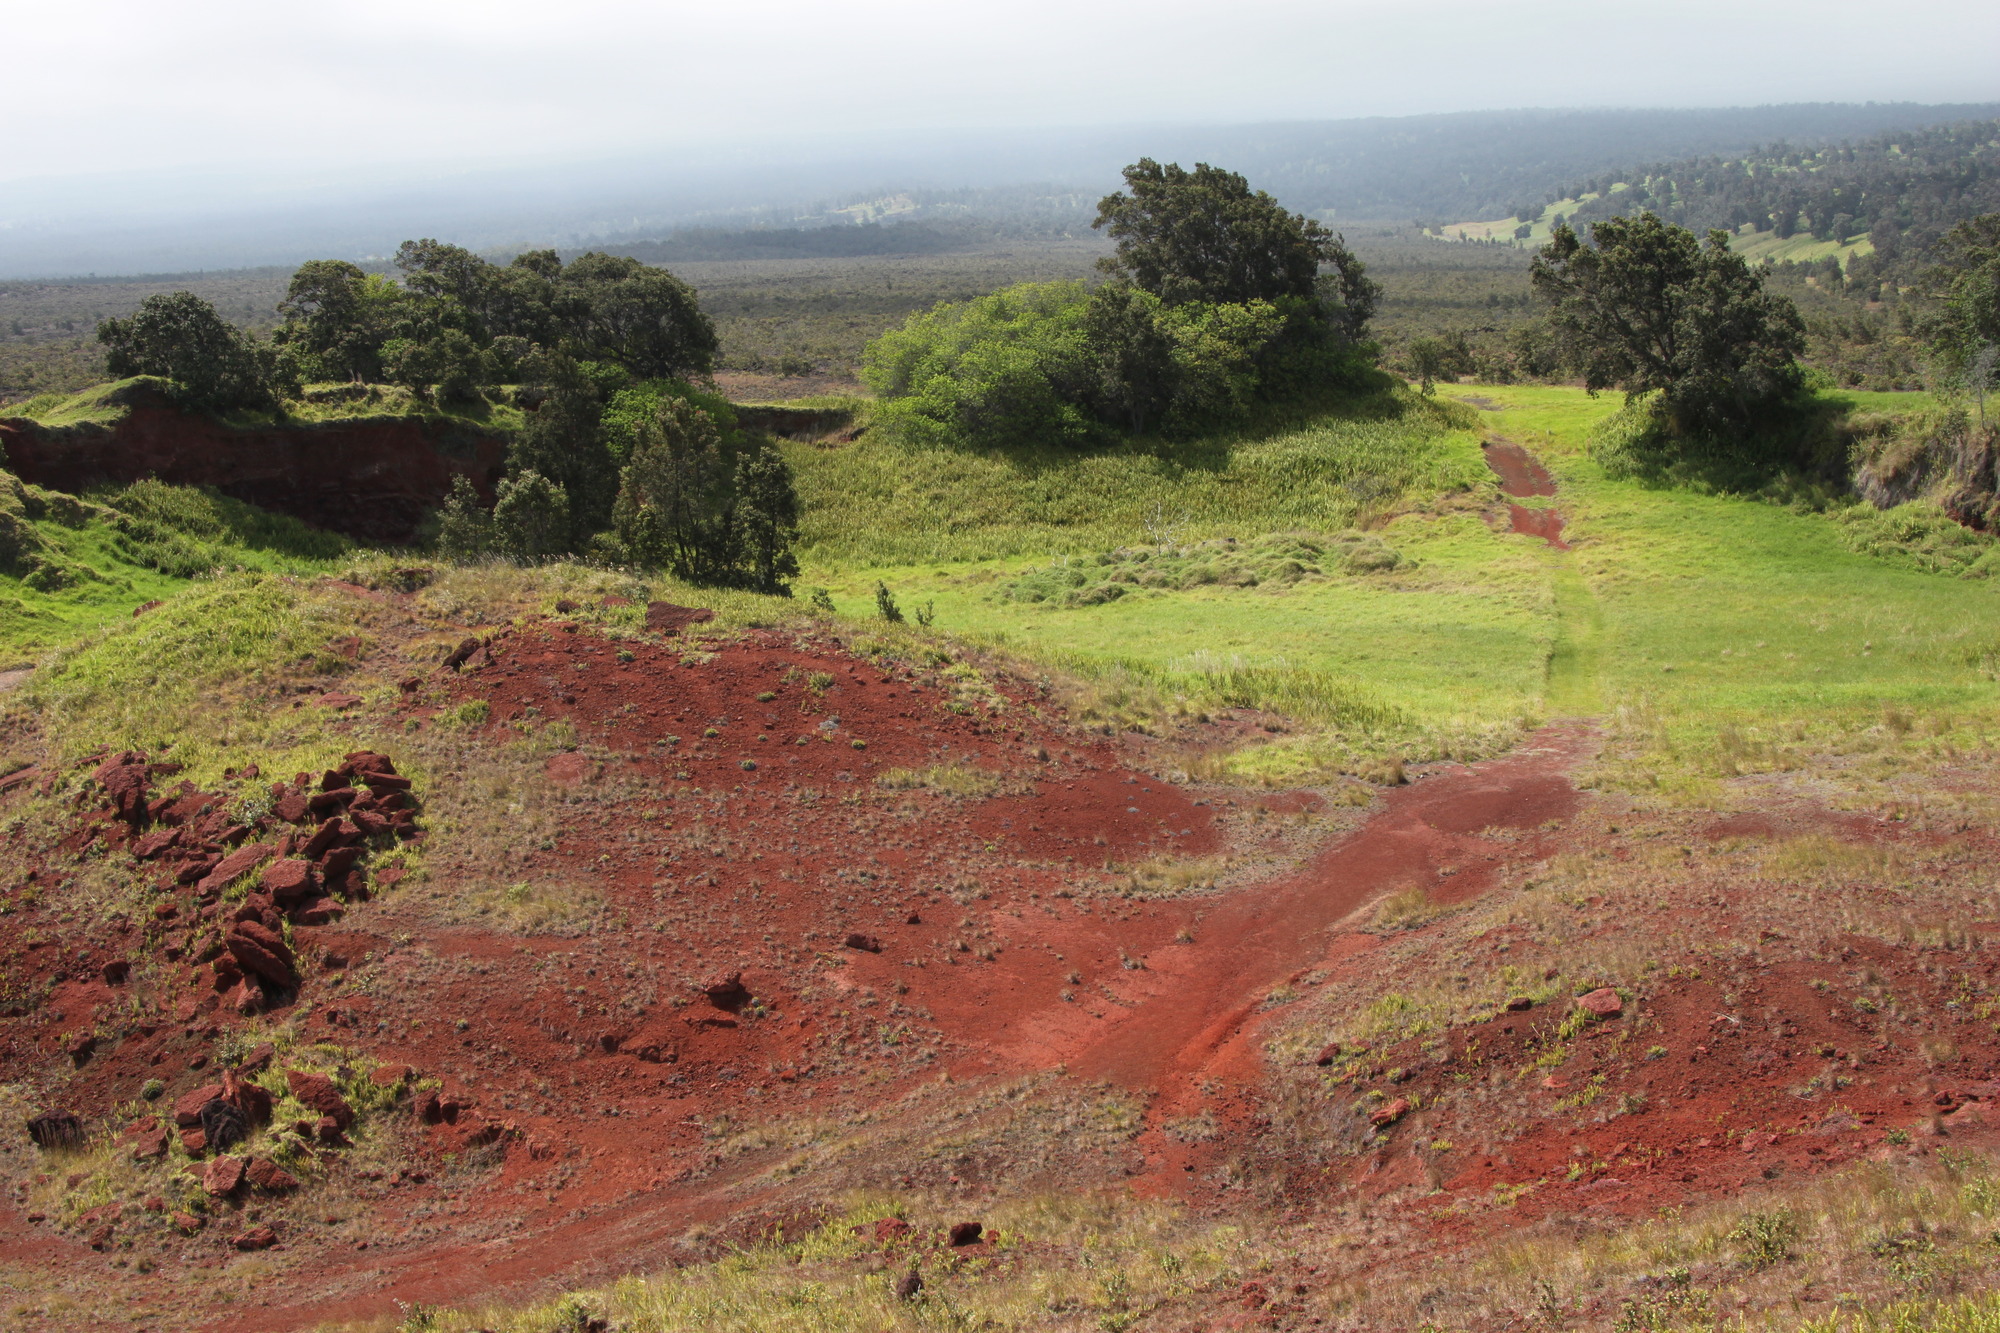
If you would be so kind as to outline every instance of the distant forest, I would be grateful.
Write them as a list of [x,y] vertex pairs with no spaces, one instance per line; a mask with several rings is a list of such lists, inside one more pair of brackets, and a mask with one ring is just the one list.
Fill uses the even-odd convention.
[[1646,210],[1695,231],[1748,228],[1784,239],[1800,234],[1843,244],[1866,235],[1880,260],[1925,251],[1958,221],[2000,209],[2000,119],[1885,133],[1855,144],[1812,147],[1786,144],[1734,157],[1707,156],[1620,173],[1604,173],[1516,207],[1516,217],[1526,223],[1563,199],[1585,199],[1568,215],[1572,225]]

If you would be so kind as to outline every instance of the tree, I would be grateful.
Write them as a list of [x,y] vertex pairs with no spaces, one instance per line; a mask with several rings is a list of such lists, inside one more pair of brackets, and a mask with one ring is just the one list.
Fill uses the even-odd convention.
[[381,347],[394,323],[400,290],[378,275],[367,274],[357,266],[342,260],[309,261],[296,270],[278,310],[286,319],[274,338],[280,345],[303,357],[303,369],[314,378],[370,381],[382,376]]
[[737,546],[741,554],[746,585],[755,591],[790,596],[790,582],[800,571],[793,550],[797,538],[799,507],[792,471],[775,446],[765,444],[739,457],[735,482]]
[[571,518],[567,496],[558,485],[530,468],[498,483],[492,521],[494,544],[503,555],[522,563],[538,563],[565,553],[569,548]]
[[1123,171],[1129,193],[1119,191],[1100,200],[1093,228],[1106,228],[1117,244],[1117,256],[1101,261],[1105,270],[1168,302],[1240,303],[1257,300],[1276,302],[1288,297],[1311,301],[1322,265],[1359,268],[1342,239],[1314,220],[1287,212],[1265,191],[1252,192],[1242,175],[1199,163],[1192,172],[1146,158]]
[[218,411],[238,409],[277,410],[282,387],[276,355],[224,321],[212,305],[189,291],[148,296],[131,317],[108,319],[99,324],[96,337],[107,349],[107,365],[113,376],[154,375],[171,381],[173,395],[187,406]]
[[1984,394],[1993,374],[1992,348],[2000,347],[2000,213],[1991,213],[1960,223],[1938,243],[1939,261],[1923,273],[1919,287],[1934,305],[1925,321],[1923,329],[1933,354],[1948,383]]
[[570,356],[551,353],[531,359],[529,371],[542,401],[530,415],[509,451],[509,468],[517,473],[532,469],[564,490],[570,524],[569,549],[580,550],[608,523],[618,482],[616,470],[605,447],[601,425],[604,393],[588,368]]
[[1728,233],[1716,230],[1703,241],[1647,212],[1635,218],[1611,218],[1594,223],[1588,246],[1569,227],[1559,228],[1532,263],[1532,289],[1552,306],[1550,324],[1564,363],[1582,376],[1591,393],[1615,386],[1631,397],[1657,391],[1664,420],[1677,432],[1716,434],[1753,427],[1796,395],[1804,380],[1796,359],[1804,345],[1803,322],[1788,299],[1764,291],[1762,276],[1729,250]]
[[700,308],[693,289],[664,269],[652,268],[630,258],[588,252],[561,269],[561,285],[565,298],[557,317],[565,339],[578,357],[614,361],[640,378],[682,378],[710,373],[719,343],[712,325]]
[[1405,349],[1405,358],[1411,375],[1418,380],[1421,394],[1427,397],[1433,395],[1436,380],[1470,373],[1473,368],[1471,350],[1462,331],[1443,337],[1421,337],[1410,340]]
[[493,516],[486,510],[469,478],[461,473],[454,476],[452,488],[439,512],[437,548],[449,560],[471,560],[490,554],[495,545]]
[[683,580],[710,585],[736,583],[737,553],[730,492],[732,473],[716,423],[706,412],[676,397],[662,400],[653,418],[639,428],[630,458],[622,470],[611,527],[625,553],[640,564],[667,568]]

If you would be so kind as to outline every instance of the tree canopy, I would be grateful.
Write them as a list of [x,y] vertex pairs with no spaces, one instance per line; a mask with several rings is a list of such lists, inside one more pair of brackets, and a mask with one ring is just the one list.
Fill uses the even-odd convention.
[[710,372],[719,342],[692,289],[674,275],[627,257],[588,252],[565,264],[554,250],[527,251],[505,265],[494,264],[460,246],[427,239],[404,242],[395,256],[401,283],[368,274],[343,261],[313,261],[296,271],[281,310],[287,319],[277,335],[306,379],[382,377],[446,397],[464,396],[484,385],[519,380],[533,350],[615,366],[638,378],[681,378]]
[[1993,386],[2000,352],[2000,212],[1964,221],[1947,234],[1938,247],[1939,261],[1924,273],[1921,286],[1935,307],[1925,326],[1928,339],[1946,382],[1984,396]]
[[251,338],[224,321],[212,305],[193,293],[183,291],[147,297],[130,317],[104,320],[97,328],[97,340],[106,347],[108,368],[114,376],[153,375],[169,379],[174,394],[188,406],[207,410],[266,409],[277,407],[279,387],[274,357]]
[[1582,376],[1591,392],[1617,386],[1631,396],[1657,392],[1659,413],[1678,432],[1717,434],[1754,427],[1798,393],[1804,377],[1795,357],[1804,347],[1803,323],[1790,301],[1764,290],[1762,277],[1730,250],[1727,233],[1713,230],[1705,241],[1650,214],[1595,222],[1588,245],[1571,227],[1559,226],[1530,269],[1533,290],[1552,306],[1550,322],[1563,362]]
[[1127,189],[1100,199],[1094,228],[1105,228],[1118,245],[1116,255],[1102,262],[1108,272],[1168,302],[1240,303],[1315,298],[1323,266],[1359,269],[1341,239],[1316,221],[1287,211],[1266,191],[1252,191],[1243,176],[1199,162],[1193,171],[1145,158],[1123,170]]

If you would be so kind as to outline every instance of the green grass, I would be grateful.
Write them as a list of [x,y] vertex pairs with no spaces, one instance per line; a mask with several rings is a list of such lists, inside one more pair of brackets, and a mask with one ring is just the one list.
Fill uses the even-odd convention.
[[[920,449],[880,442],[791,452],[808,508],[803,588],[826,587],[844,615],[870,617],[876,580],[887,582],[907,612],[925,606],[941,629],[1077,672],[1101,686],[1081,716],[1123,726],[1227,704],[1272,707],[1306,725],[1232,761],[1241,772],[1300,780],[1388,749],[1410,759],[1490,753],[1545,716],[1600,716],[1641,741],[1626,782],[1671,784],[1786,763],[1807,743],[1854,754],[1916,734],[1966,737],[1996,720],[2000,587],[1975,577],[1991,563],[1940,543],[1918,515],[1892,521],[1611,478],[1590,456],[1588,438],[1623,402],[1566,388],[1461,386],[1451,391],[1500,405],[1484,421],[1542,456],[1558,479],[1572,552],[1495,528],[1503,512],[1466,419],[1404,410],[1322,418],[1302,427],[1207,450],[1016,456]],[[1133,587],[1114,600],[1021,597],[1063,580],[1062,560],[1135,564],[1128,548],[1164,549],[1179,570],[1212,538],[1297,531],[1322,540],[1350,525],[1363,524],[1404,559],[1396,569],[1239,586]],[[1927,404],[1916,395],[1842,393],[1853,411],[1907,410]]]
[[[1663,755],[1716,756],[1719,738],[1732,729],[1742,740],[1720,745],[1764,752],[1790,738],[1867,732],[1908,711],[1930,721],[1933,728],[1991,724],[2000,696],[1992,675],[2000,638],[1991,627],[2000,605],[2000,586],[1919,569],[1908,560],[1854,550],[1838,517],[1752,499],[1609,480],[1587,453],[1589,431],[1622,405],[1617,394],[1591,399],[1571,389],[1480,386],[1474,393],[1505,410],[1488,414],[1496,430],[1534,450],[1556,475],[1578,575],[1589,600],[1559,596],[1566,636],[1580,619],[1589,619],[1598,691],[1607,709],[1647,719]],[[1908,405],[1911,395],[1850,394],[1857,406]]]
[[134,389],[163,386],[166,382],[152,377],[141,376],[98,384],[74,393],[46,393],[8,408],[0,415],[32,420],[42,426],[55,428],[86,425],[112,425],[126,416]]
[[22,556],[0,573],[0,664],[14,666],[100,627],[127,618],[144,602],[166,599],[221,571],[303,572],[319,569],[352,549],[345,539],[202,489],[170,486],[148,479],[81,503],[27,487],[20,492],[27,504],[10,516]]
[[[1259,439],[1187,449],[1009,455],[924,449],[866,440],[850,450],[793,449],[807,511],[804,587],[826,587],[844,614],[871,615],[877,579],[889,584],[907,612],[928,604],[940,628],[1093,677],[1110,693],[1097,710],[1111,723],[1230,704],[1283,710],[1314,729],[1261,748],[1243,761],[1266,775],[1301,774],[1387,748],[1425,757],[1503,748],[1539,705],[1555,620],[1540,543],[1490,529],[1475,513],[1492,487],[1468,414],[1405,396],[1370,400],[1354,415],[1327,414]],[[1051,558],[1092,557],[1132,546],[1167,554],[1166,565],[1201,558],[1201,542],[1293,531],[1324,541],[1364,524],[1404,561],[1395,569],[1348,573],[1331,561],[1326,576],[1246,587],[1136,588],[1114,601],[1081,605],[1019,599],[1020,590],[1049,580]]]
[[1259,437],[1175,445],[1144,442],[1117,449],[984,451],[920,447],[868,436],[852,447],[829,450],[800,445],[789,449],[803,504],[802,559],[809,564],[866,568],[1092,552],[1165,537],[1181,540],[1289,529],[1336,531],[1383,510],[1401,494],[1467,490],[1485,480],[1463,410],[1384,393]]

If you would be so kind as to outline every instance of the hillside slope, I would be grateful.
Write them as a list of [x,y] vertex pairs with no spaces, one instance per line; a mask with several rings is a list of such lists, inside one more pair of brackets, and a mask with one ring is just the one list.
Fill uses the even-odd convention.
[[[1479,387],[1470,408],[1353,411],[1178,459],[1137,452],[1038,460],[798,443],[790,453],[819,509],[807,563],[836,610],[564,566],[441,568],[397,592],[371,557],[331,578],[247,572],[209,581],[48,658],[8,712],[0,816],[15,868],[0,899],[0,1047],[8,1064],[0,1265],[26,1326],[82,1308],[106,1328],[546,1328],[733,1329],[1324,1327],[1664,1327],[1734,1311],[1781,1328],[1844,1309],[1985,1293],[2000,1118],[1990,866],[1996,847],[1992,583],[1832,515],[1653,488],[1606,474],[1584,443],[1614,405],[1565,390]],[[877,580],[932,626],[868,616]]]

